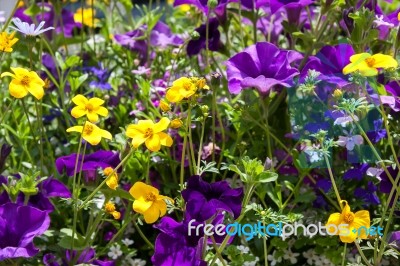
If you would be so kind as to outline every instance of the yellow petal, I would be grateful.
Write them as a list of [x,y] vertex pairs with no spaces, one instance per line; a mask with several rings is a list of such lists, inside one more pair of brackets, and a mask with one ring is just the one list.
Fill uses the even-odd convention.
[[32,83],[36,83],[38,85],[42,87],[46,84],[45,83],[36,72],[32,71],[30,71],[29,74]]
[[106,130],[100,129],[100,133],[101,137],[111,140],[112,138],[112,137],[111,133]]
[[136,124],[136,129],[137,129],[143,132],[147,129],[149,128],[153,128],[154,126],[154,125],[153,121],[149,120],[139,120],[137,126]]
[[154,134],[163,131],[168,128],[169,123],[170,125],[170,120],[168,118],[164,117],[159,121],[159,122],[155,124],[153,128],[153,132]]
[[95,145],[99,144],[101,141],[101,136],[97,134],[85,134],[85,131],[82,135],[82,138],[88,142],[92,145],[94,146]]
[[160,211],[156,206],[154,203],[143,215],[146,223],[151,224],[157,221],[160,216]]
[[21,98],[25,97],[28,93],[28,90],[23,86],[19,84],[16,80],[12,80],[10,84],[9,85],[9,91],[12,96],[16,98]]
[[179,102],[184,98],[180,93],[180,92],[179,88],[175,88],[173,87],[168,90],[166,94],[166,97],[168,101],[174,103]]
[[94,98],[89,99],[89,103],[93,105],[91,106],[99,106],[103,104],[104,104],[104,100],[101,99],[96,97],[92,97]]
[[145,137],[145,135],[141,133],[137,134],[130,138],[132,138],[132,146],[135,148],[137,148],[146,141],[147,137]]
[[350,206],[349,205],[346,200],[342,200],[341,202],[342,206],[342,211],[341,215],[344,216],[348,214],[350,212],[351,212]]
[[6,76],[10,76],[14,78],[15,78],[17,77],[13,74],[9,72],[5,72],[1,74],[0,77],[2,78]]
[[376,76],[378,74],[378,70],[377,69],[373,67],[369,67],[366,63],[362,63],[358,65],[358,69],[356,70],[360,71],[360,74],[364,76]]
[[128,125],[126,132],[126,136],[131,137],[129,138],[133,138],[136,135],[145,133],[137,129],[137,125],[131,124],[132,125]]
[[76,95],[73,99],[72,97],[72,102],[79,106],[84,106],[88,103],[88,99],[84,96],[80,94]]
[[357,212],[356,211],[354,220],[351,225],[351,226],[357,229],[358,231],[357,233],[359,238],[366,239],[368,236],[365,229],[362,229],[360,230],[361,227],[366,227],[364,228],[369,229],[370,225],[370,217],[369,212],[365,210],[362,210]]
[[105,117],[106,116],[108,115],[108,109],[102,106],[100,106],[96,111],[96,113],[100,115]]
[[146,195],[151,193],[152,194],[158,197],[159,193],[158,189],[139,181],[134,184],[129,191],[133,198],[138,199],[145,197],[146,197]]
[[28,88],[27,89],[35,98],[39,100],[43,98],[44,94],[44,90],[43,87],[38,84],[33,83],[29,85],[31,86],[26,87]]
[[29,75],[29,71],[23,68],[18,67],[14,68],[15,67],[10,67],[10,68],[16,75],[17,76]]
[[391,56],[382,54],[379,53],[372,56],[372,57],[375,61],[374,63],[374,67],[379,68],[395,68],[398,66],[398,62]]
[[366,59],[372,56],[370,55],[372,54],[366,53],[359,53],[361,54],[356,54],[350,57],[350,62],[355,63],[360,63]]
[[162,200],[158,200],[154,202],[153,206],[159,210],[159,216],[161,217],[165,215],[167,210],[167,206],[165,202]]
[[[339,213],[334,213],[330,215],[328,221],[326,225],[327,226],[331,224],[335,225],[336,228],[338,228],[338,226],[342,223],[341,214]],[[329,229],[329,233],[333,234],[335,230],[330,230],[330,227]],[[337,233],[339,233],[338,231]]]
[[167,134],[163,132],[161,132],[157,134],[160,137],[160,141],[161,145],[169,147],[171,147],[173,143],[173,139]]
[[93,123],[97,122],[99,117],[98,116],[96,113],[92,112],[88,112],[87,115],[88,120]]
[[354,242],[357,237],[357,232],[353,232],[353,229],[355,228],[349,227],[348,226],[349,234],[347,235],[340,235],[340,240],[345,243],[350,243]]
[[152,206],[153,202],[151,201],[139,200],[135,200],[133,203],[133,210],[138,213],[143,214]]
[[74,107],[71,111],[71,115],[75,118],[79,118],[85,115],[86,115],[86,109],[84,107],[80,106],[78,106]]
[[69,128],[65,131],[68,132],[77,132],[82,133],[83,129],[83,126],[74,126]]
[[146,139],[145,144],[147,148],[151,151],[155,152],[159,151],[161,147],[160,138],[157,134],[155,134],[150,137]]

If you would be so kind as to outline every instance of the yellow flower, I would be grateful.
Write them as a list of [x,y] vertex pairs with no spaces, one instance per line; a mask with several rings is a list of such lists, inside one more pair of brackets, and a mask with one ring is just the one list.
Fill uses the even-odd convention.
[[93,17],[96,15],[96,11],[91,8],[83,8],[85,9],[79,8],[74,15],[74,20],[75,22],[83,24],[89,27],[93,27],[100,21],[97,19]]
[[182,127],[183,123],[179,118],[175,118],[177,119],[172,120],[170,124],[170,128],[176,129],[180,129],[178,128]]
[[118,186],[118,176],[116,172],[113,173],[115,174],[112,174],[114,170],[113,169],[112,167],[106,167],[103,171],[107,178],[106,183],[109,188],[115,190]]
[[172,87],[169,88],[166,94],[166,97],[168,101],[175,103],[175,102],[179,102],[185,98],[188,98],[195,94],[197,90],[197,87],[195,83],[189,78],[186,77],[182,77],[177,80],[173,82]]
[[342,97],[343,96],[343,92],[339,89],[335,89],[333,93],[334,98],[337,98],[338,99]]
[[120,219],[121,215],[121,213],[117,211],[116,210],[115,204],[109,201],[105,204],[105,211],[113,216],[116,220]]
[[108,111],[105,107],[101,106],[104,102],[102,99],[95,97],[88,100],[84,95],[78,94],[72,100],[77,106],[72,109],[71,111],[71,115],[75,118],[79,118],[85,115],[87,115],[88,120],[93,123],[98,121],[99,118],[98,115],[104,116],[108,116]]
[[[341,241],[345,243],[350,243],[354,242],[356,238],[366,239],[368,237],[365,230],[359,227],[364,227],[369,230],[370,224],[370,216],[368,211],[364,210],[359,211],[355,213],[351,212],[350,207],[346,201],[342,199],[341,203],[345,205],[344,206],[341,213],[335,213],[331,214],[326,225],[327,230],[330,234],[334,234],[336,230],[336,235],[340,235]],[[348,234],[346,234],[346,230],[342,230],[340,229],[343,225],[347,227]]]
[[378,74],[377,68],[394,68],[398,66],[398,63],[392,56],[388,55],[378,54],[372,55],[368,53],[359,53],[361,54],[356,54],[350,57],[350,62],[352,62],[343,68],[343,74],[348,74],[357,71],[359,71],[362,76],[374,76]]
[[169,118],[163,117],[159,122],[155,124],[150,120],[139,120],[138,124],[132,124],[127,127],[126,135],[132,139],[132,144],[134,148],[138,148],[141,144],[145,143],[146,147],[150,150],[154,152],[159,151],[161,147],[161,145],[169,147],[174,143],[172,139],[167,133],[161,132],[168,128],[170,122]]
[[198,78],[200,77],[193,77],[191,78],[193,83],[195,83],[198,89],[204,89],[208,90],[210,89],[208,85],[206,83],[206,79],[202,77]]
[[26,96],[29,91],[32,95],[39,100],[43,98],[44,92],[43,86],[45,85],[45,82],[40,78],[36,72],[32,71],[22,68],[14,68],[10,67],[14,74],[7,72],[2,73],[0,77],[10,76],[14,79],[9,83],[9,90],[11,95],[16,98],[22,98]]
[[160,109],[164,112],[167,112],[171,110],[170,106],[169,105],[166,101],[162,100],[161,100],[159,105]]
[[164,199],[170,200],[168,201],[174,202],[172,199],[166,196],[159,195],[159,191],[155,188],[142,182],[137,182],[130,188],[129,192],[135,200],[133,204],[133,210],[136,212],[144,215],[145,222],[149,224],[156,222],[158,218],[163,216],[166,214],[167,208],[166,201],[165,203]]
[[91,122],[86,121],[84,127],[82,126],[75,126],[71,127],[66,130],[68,132],[78,132],[82,134],[82,138],[88,142],[92,145],[96,145],[101,142],[101,138],[106,138],[111,140],[113,138],[112,137],[111,133],[105,130],[101,129],[94,124],[90,123]]
[[0,35],[0,53],[1,51],[6,52],[11,52],[13,51],[12,46],[19,40],[18,38],[14,38],[15,32],[10,33],[12,34],[8,34],[5,32],[1,32]]
[[400,20],[400,12],[399,12],[397,17],[398,19],[399,22]]

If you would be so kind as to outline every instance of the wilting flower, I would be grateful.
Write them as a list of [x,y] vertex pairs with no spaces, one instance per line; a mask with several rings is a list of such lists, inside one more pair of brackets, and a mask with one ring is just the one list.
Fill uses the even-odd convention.
[[83,116],[87,115],[88,120],[93,123],[97,122],[99,118],[98,115],[104,116],[108,116],[108,111],[105,107],[101,106],[104,102],[105,101],[101,99],[96,97],[89,99],[88,99],[84,96],[80,94],[79,94],[72,98],[72,100],[77,106],[72,109],[71,111],[71,115],[75,118],[79,118]]
[[161,131],[167,130],[170,121],[168,118],[164,117],[157,123],[155,125],[154,122],[150,120],[139,120],[138,124],[132,124],[127,127],[126,135],[132,139],[132,144],[134,148],[138,148],[141,144],[145,143],[146,147],[150,150],[154,152],[159,151],[161,147],[161,145],[169,147],[173,144],[172,138],[167,134]]
[[150,224],[156,222],[158,219],[166,214],[167,206],[165,200],[172,202],[175,202],[170,198],[166,196],[159,195],[159,190],[153,187],[142,182],[137,182],[130,188],[129,192],[135,200],[133,204],[133,209],[134,211],[144,215],[144,220],[145,218],[146,223]]
[[0,52],[11,52],[13,51],[12,47],[19,39],[14,37],[15,33],[16,32],[11,32],[13,33],[9,34],[5,32],[1,32],[0,35]]
[[293,77],[299,74],[298,70],[292,67],[291,63],[303,57],[299,53],[292,51],[285,51],[281,50],[271,43],[265,42],[260,42],[247,48],[234,56],[227,61],[227,69],[228,87],[230,92],[236,94],[240,93],[242,89],[251,88],[256,88],[260,93],[265,94],[269,93],[274,86],[279,85],[286,87],[289,87]]
[[32,71],[22,68],[16,68],[10,67],[14,74],[7,72],[2,73],[0,77],[2,78],[6,76],[10,76],[14,79],[9,83],[9,90],[11,95],[16,98],[22,98],[26,96],[28,92],[32,94],[38,100],[42,99],[44,92],[43,86],[45,85],[45,82],[40,78],[36,72]]
[[35,24],[28,24],[27,22],[23,22],[18,18],[13,18],[12,21],[14,23],[15,27],[13,26],[9,26],[9,28],[13,29],[22,33],[26,35],[27,36],[37,36],[42,33],[47,31],[50,30],[54,29],[54,27],[50,27],[42,29],[44,25],[47,22],[43,21],[41,22],[35,30]]
[[[90,154],[85,154],[82,161],[82,154],[79,154],[77,172],[81,170],[86,173],[96,172],[97,169],[100,168],[104,169],[108,167],[115,168],[120,162],[119,153],[110,151],[100,150]],[[74,175],[75,165],[77,158],[77,154],[75,153],[67,156],[59,157],[55,162],[57,170],[61,175],[66,168],[66,174],[70,177]]]
[[94,27],[99,21],[98,19],[94,18],[96,14],[96,12],[94,9],[90,8],[86,8],[82,9],[83,8],[78,8],[75,13],[74,16],[74,21],[85,25],[89,27]]
[[112,215],[116,220],[120,219],[121,215],[121,213],[117,211],[116,210],[115,204],[109,201],[105,204],[105,210],[107,213]]
[[115,173],[112,167],[106,167],[103,171],[104,175],[107,177],[106,183],[109,188],[115,191],[118,186],[118,176],[116,172]]
[[395,68],[398,66],[398,62],[391,56],[387,55],[379,54],[372,55],[368,53],[359,53],[361,54],[356,54],[350,57],[350,62],[352,62],[343,68],[343,74],[348,74],[357,71],[359,71],[361,75],[366,76],[374,76],[378,74],[378,69],[376,68],[381,68],[385,69],[390,68]]
[[113,138],[112,137],[111,133],[98,127],[90,122],[86,121],[84,126],[75,126],[71,127],[66,130],[68,132],[78,132],[82,134],[82,138],[88,142],[92,145],[96,145],[100,143],[101,139],[104,138],[111,140]]
[[[346,201],[342,199],[341,204],[344,205],[341,213],[335,213],[331,214],[326,225],[328,231],[332,234],[336,231],[336,234],[339,234],[342,242],[346,243],[350,243],[354,242],[356,238],[366,239],[368,237],[366,233],[370,226],[370,216],[368,211],[364,210],[359,211],[355,213],[351,212],[350,207]],[[339,225],[343,225],[347,225],[348,234],[346,236],[346,230],[342,230]],[[331,225],[335,226],[336,230],[331,230],[333,229]],[[365,229],[360,228],[365,226]]]
[[200,176],[191,176],[188,181],[186,189],[182,191],[182,196],[187,203],[186,208],[187,216],[191,219],[195,219],[199,222],[206,221],[218,213],[218,211],[225,211],[235,218],[239,216],[241,212],[241,205],[243,194],[243,189],[241,188],[232,189],[227,181],[223,181],[212,183],[208,183],[202,180]]
[[49,227],[50,223],[50,219],[47,211],[42,211],[36,208],[29,206],[23,206],[13,203],[7,203],[0,206],[0,261],[10,259],[22,257],[27,258],[35,256],[40,251],[33,245],[33,239],[37,236],[42,235]]

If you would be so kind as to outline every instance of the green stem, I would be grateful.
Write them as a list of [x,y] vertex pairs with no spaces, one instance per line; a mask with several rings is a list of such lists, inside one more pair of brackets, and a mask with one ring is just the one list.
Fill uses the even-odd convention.
[[203,140],[204,136],[205,128],[205,122],[206,118],[205,116],[202,123],[202,127],[200,140],[198,156],[197,161],[196,174],[199,175],[200,173],[200,166],[202,151]]
[[340,265],[345,266],[346,257],[347,247],[347,243],[344,243],[344,248],[342,256],[342,264]]
[[186,148],[188,136],[188,128],[190,127],[191,119],[191,105],[189,105],[188,112],[186,120],[186,125],[184,138],[182,152],[181,162],[180,177],[180,189],[183,189],[184,179],[184,169]]
[[141,230],[139,226],[137,225],[136,221],[133,221],[133,223],[135,227],[139,234],[146,243],[151,249],[154,249],[154,246],[148,239]]
[[43,169],[44,165],[43,158],[44,160],[43,145],[43,135],[42,122],[42,118],[41,113],[38,106],[37,101],[34,101],[37,114],[37,122],[39,130],[39,141],[40,159],[40,173],[42,177],[43,175]]
[[363,260],[367,265],[368,266],[372,266],[372,263],[371,265],[365,255],[361,249],[360,245],[355,240],[355,244],[360,255]]
[[[263,240],[264,256],[264,262],[265,266],[268,266],[268,252],[267,241],[267,237],[265,236],[263,236]],[[265,221],[263,221],[263,225],[265,229]]]
[[339,192],[337,188],[337,186],[334,178],[333,175],[329,161],[328,156],[324,154],[325,161],[327,165],[328,172],[332,183],[332,187],[334,188],[334,191],[338,201],[340,207],[342,208],[341,199]]

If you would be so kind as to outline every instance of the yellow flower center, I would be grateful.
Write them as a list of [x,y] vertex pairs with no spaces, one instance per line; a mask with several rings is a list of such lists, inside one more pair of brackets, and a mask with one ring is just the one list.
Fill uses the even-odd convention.
[[21,84],[24,86],[28,86],[30,82],[30,77],[26,75],[25,74],[21,80]]
[[147,194],[145,199],[148,203],[150,201],[154,202],[156,200],[156,196],[152,193],[151,192]]
[[153,129],[149,128],[147,128],[144,135],[145,135],[146,138],[151,137],[153,134]]
[[184,82],[183,84],[183,88],[187,91],[191,90],[192,84],[191,82]]
[[110,202],[107,202],[105,206],[105,208],[106,212],[111,213],[115,211],[116,209],[114,204]]
[[369,67],[373,67],[375,63],[375,59],[373,58],[369,58],[365,59],[365,61]]
[[83,133],[86,133],[84,134],[89,135],[93,132],[94,128],[92,125],[85,125],[84,128]]
[[344,220],[347,224],[351,224],[354,220],[355,215],[354,214],[353,212],[350,212],[344,216]]
[[91,103],[87,103],[85,106],[86,110],[90,112],[92,112],[94,109],[93,105]]

